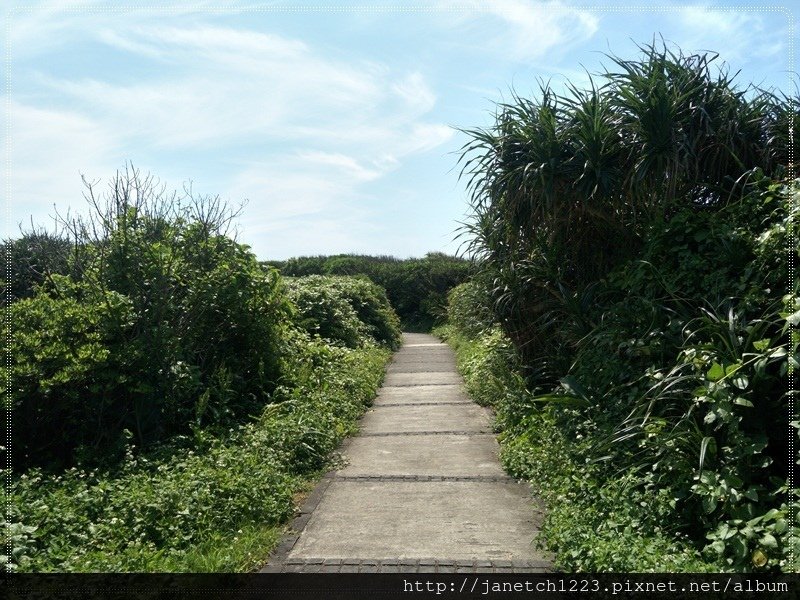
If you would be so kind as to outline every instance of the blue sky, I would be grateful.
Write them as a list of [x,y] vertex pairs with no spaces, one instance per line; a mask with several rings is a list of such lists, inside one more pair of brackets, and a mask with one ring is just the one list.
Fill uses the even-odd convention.
[[790,82],[790,31],[787,13],[750,1],[744,9],[716,2],[692,5],[665,2],[649,8],[627,5],[511,0],[460,3],[446,0],[395,4],[396,9],[360,9],[343,2],[164,2],[150,9],[147,2],[130,2],[136,9],[121,9],[117,2],[24,2],[6,16],[8,59],[2,67],[11,83],[4,114],[8,128],[2,133],[7,162],[5,237],[19,235],[18,223],[48,224],[53,210],[84,210],[82,177],[105,182],[128,161],[177,190],[190,180],[195,193],[217,195],[233,203],[248,200],[239,222],[239,238],[262,259],[345,252],[420,256],[429,251],[456,251],[455,231],[468,210],[464,184],[458,180],[457,152],[467,139],[458,129],[490,125],[495,101],[508,99],[511,86],[522,95],[533,93],[538,78],[550,79],[557,87],[567,80],[580,84],[608,62],[603,52],[634,58],[636,45],[660,35],[687,51],[714,50],[741,79],[789,91]]

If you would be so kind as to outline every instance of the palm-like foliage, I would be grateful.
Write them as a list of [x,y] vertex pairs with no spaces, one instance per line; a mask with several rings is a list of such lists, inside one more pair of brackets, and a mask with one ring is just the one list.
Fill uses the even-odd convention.
[[668,217],[683,205],[713,211],[739,192],[747,174],[756,167],[773,174],[788,163],[791,126],[799,104],[753,86],[739,87],[724,66],[713,72],[714,54],[685,55],[655,44],[643,46],[641,58],[627,61],[610,55],[615,70],[602,73],[603,83],[582,91],[571,85],[562,96],[543,83],[536,98],[527,99],[514,94],[511,102],[498,105],[495,125],[488,129],[465,130],[470,139],[462,149],[462,172],[471,195],[473,218],[464,231],[470,236],[469,249],[492,275],[497,315],[507,332],[528,359],[551,355],[555,347],[542,317],[558,309],[564,298],[598,280],[614,266],[634,255],[649,225]]

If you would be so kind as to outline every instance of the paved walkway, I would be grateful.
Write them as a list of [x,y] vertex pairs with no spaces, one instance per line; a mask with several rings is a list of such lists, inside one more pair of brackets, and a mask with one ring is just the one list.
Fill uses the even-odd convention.
[[394,358],[372,409],[362,418],[359,436],[346,441],[341,450],[348,465],[325,476],[308,499],[293,525],[294,532],[277,547],[264,572],[532,572],[548,570],[550,564],[531,542],[537,535],[538,514],[527,487],[504,475],[497,456],[499,448],[491,429],[491,412],[471,402],[463,390],[451,348],[427,334],[404,334],[404,345]]

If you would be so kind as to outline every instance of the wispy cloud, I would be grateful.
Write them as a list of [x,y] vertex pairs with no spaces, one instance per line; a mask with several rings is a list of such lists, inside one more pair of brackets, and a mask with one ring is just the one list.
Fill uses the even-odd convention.
[[242,239],[250,240],[258,255],[282,258],[309,253],[311,248],[318,248],[321,244],[332,252],[364,251],[365,240],[370,239],[375,227],[371,222],[375,216],[369,196],[358,191],[359,185],[378,175],[350,157],[319,152],[307,152],[300,155],[306,167],[303,171],[297,168],[298,163],[290,159],[277,158],[249,165],[237,174],[229,191],[233,196],[247,199],[246,214],[241,224]]
[[11,113],[13,214],[50,213],[52,204],[81,206],[81,172],[93,178],[110,176],[127,159],[178,187],[184,179],[195,178],[197,191],[216,193],[235,202],[249,197],[241,225],[245,238],[263,257],[322,250],[426,251],[450,230],[463,211],[463,189],[449,180],[458,144],[449,125],[469,127],[491,121],[490,100],[502,99],[511,87],[523,94],[536,93],[536,77],[583,86],[582,63],[594,71],[598,51],[625,48],[662,31],[685,50],[716,49],[735,68],[742,64],[759,74],[783,70],[787,37],[776,16],[754,11],[718,11],[710,7],[677,8],[670,13],[621,12],[610,15],[563,0],[478,0],[473,8],[461,0],[443,0],[430,4],[439,10],[402,15],[315,11],[307,13],[247,13],[244,0],[178,0],[151,8],[144,6],[121,10],[102,0],[83,0],[81,11],[72,0],[44,0],[30,9],[13,13],[10,30],[14,75]]
[[[430,118],[438,97],[423,75],[416,71],[398,71],[372,60],[331,58],[307,43],[288,37],[245,29],[198,24],[176,27],[137,24],[126,27],[92,29],[97,42],[155,66],[157,75],[139,80],[58,77],[43,70],[38,74],[38,84],[72,108],[48,112],[52,120],[62,119],[55,127],[38,128],[36,146],[61,147],[73,133],[76,144],[83,141],[97,158],[117,156],[110,146],[176,153],[227,155],[226,160],[235,170],[220,193],[231,200],[251,199],[247,211],[248,228],[260,232],[280,230],[290,221],[348,207],[352,219],[354,199],[370,200],[364,186],[401,167],[405,158],[430,151],[450,140],[454,130]],[[100,167],[101,160],[82,160],[82,173]],[[32,149],[34,143],[19,139],[20,146]],[[53,199],[55,187],[41,197]],[[70,129],[71,119],[79,119],[81,124]],[[38,110],[20,105],[20,110]],[[41,163],[30,156],[30,164]]]
[[364,115],[386,95],[387,82],[379,80],[368,68],[326,60],[302,43],[277,36],[242,30],[204,26],[185,29],[172,28],[134,29],[124,33],[99,31],[99,39],[118,48],[137,53],[143,58],[168,57],[172,66],[162,67],[161,77],[126,85],[93,79],[75,80],[46,79],[49,88],[80,103],[88,114],[117,126],[119,132],[154,144],[173,147],[201,144],[235,143],[246,137],[264,136],[289,137],[300,134],[302,128],[323,128],[341,114]]
[[139,23],[149,22],[166,17],[178,17],[201,13],[207,7],[221,8],[225,4],[235,4],[235,2],[219,0],[181,0],[150,7],[118,6],[105,0],[42,0],[29,2],[16,2],[9,14],[8,29],[13,57],[18,58],[30,58],[43,55],[60,48],[68,47],[77,41],[86,41],[87,32],[95,33],[107,27],[110,32],[119,27],[120,20],[124,23],[124,27],[131,27]]
[[[599,29],[599,18],[596,12],[583,8],[573,7],[560,1],[536,2],[529,0],[492,0],[474,4],[474,9],[461,12],[447,13],[447,17],[456,26],[464,30],[466,40],[480,41],[475,46],[483,50],[488,49],[507,58],[519,60],[539,60],[552,51],[561,55],[575,45],[592,37]],[[456,0],[440,0],[439,6],[445,8],[464,5]]]
[[324,139],[363,144],[365,136],[394,148],[399,153],[425,150],[447,139],[441,127],[416,122],[434,107],[437,97],[420,73],[396,73],[383,66],[364,61],[343,62],[329,59],[299,41],[252,31],[204,26],[185,29],[172,28],[134,29],[124,33],[99,30],[99,39],[120,49],[137,53],[144,58],[169,57],[174,77],[122,85],[94,79],[74,81],[45,77],[41,80],[55,92],[70,97],[98,120],[123,126],[115,129],[122,135],[149,139],[155,144],[178,147],[206,143],[237,143],[243,137],[267,136],[295,140],[310,139],[317,135]]
[[[113,137],[103,128],[84,116],[66,111],[35,108],[12,101],[10,108],[10,156],[11,160],[10,183],[12,204],[10,208],[17,214],[53,214],[53,204],[58,204],[61,211],[65,209],[65,201],[80,200],[81,174],[109,174],[125,159],[120,154],[120,149]],[[7,224],[11,231],[6,231],[6,235],[16,235],[19,221]],[[72,203],[75,208],[83,205],[81,201]],[[30,225],[24,221],[23,226]]]
[[[332,153],[316,151],[303,151],[298,153],[297,159],[304,164],[331,168],[350,177],[355,182],[371,181],[379,177],[384,169],[379,167],[377,163],[371,168],[362,164],[356,159],[350,156],[338,153]],[[385,168],[386,165],[380,165]]]
[[723,59],[732,64],[740,63],[751,57],[782,59],[787,57],[788,26],[775,30],[773,18],[768,26],[765,14],[754,11],[736,11],[716,9],[712,6],[679,7],[672,17],[676,24],[679,32],[672,41],[685,51],[698,51],[711,50],[719,53]]

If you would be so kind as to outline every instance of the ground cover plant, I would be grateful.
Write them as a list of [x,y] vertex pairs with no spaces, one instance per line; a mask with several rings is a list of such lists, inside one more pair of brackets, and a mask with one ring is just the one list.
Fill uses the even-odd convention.
[[263,563],[282,532],[281,525],[294,514],[296,495],[308,488],[308,479],[325,467],[327,457],[345,436],[354,432],[354,423],[376,393],[390,351],[376,347],[354,350],[332,346],[296,331],[287,342],[287,373],[294,373],[270,398],[270,402],[255,422],[234,427],[223,433],[196,432],[192,439],[175,439],[153,452],[141,454],[130,444],[121,463],[111,470],[72,468],[56,474],[32,468],[14,477],[6,499],[10,501],[9,528],[12,549],[9,566],[22,572],[123,571],[249,571]]
[[[11,383],[4,408],[12,419],[11,465],[3,499],[9,507],[4,528],[9,555],[1,561],[11,570],[25,571],[247,571],[264,561],[293,511],[297,495],[303,492],[370,402],[381,382],[385,365],[400,339],[399,322],[380,287],[364,279],[343,277],[296,280],[289,289],[277,271],[261,267],[247,247],[237,243],[226,228],[236,215],[215,199],[167,196],[151,179],[130,168],[117,176],[106,196],[94,201],[96,223],[70,223],[66,268],[46,270],[30,291],[8,299],[14,333],[4,355],[2,381]],[[318,311],[310,297],[350,312]]]
[[713,54],[687,55],[652,44],[633,60],[609,57],[612,67],[587,90],[572,89],[563,97],[544,87],[536,99],[516,98],[499,108],[494,128],[472,131],[462,159],[472,194],[473,218],[467,229],[480,272],[471,283],[451,291],[449,325],[438,332],[455,344],[470,393],[496,408],[506,469],[535,483],[550,509],[543,531],[543,542],[556,553],[558,567],[570,570],[733,570],[795,570],[789,558],[798,551],[796,482],[789,481],[789,465],[796,462],[797,416],[792,409],[789,373],[797,364],[798,288],[790,287],[789,266],[797,257],[796,222],[798,187],[791,177],[787,141],[798,103],[780,94],[737,84],[724,67],[716,71]]

